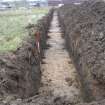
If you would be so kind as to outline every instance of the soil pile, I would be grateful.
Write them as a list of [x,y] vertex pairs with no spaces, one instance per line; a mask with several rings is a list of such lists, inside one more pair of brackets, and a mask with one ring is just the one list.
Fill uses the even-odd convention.
[[41,82],[42,84],[40,88],[39,89],[39,94],[36,95],[27,99],[23,100],[18,99],[18,100],[12,101],[8,104],[13,105],[74,105],[77,103],[78,103],[82,102],[81,93],[81,89],[80,91],[81,84],[79,80],[78,75],[76,71],[75,67],[72,62],[73,61],[69,58],[69,54],[67,51],[65,47],[65,41],[62,37],[62,34],[61,27],[59,27],[59,23],[57,14],[58,13],[54,12],[53,18],[51,22],[51,26],[50,26],[48,34],[49,38],[47,41],[47,43],[49,46],[49,48],[45,50],[45,57],[43,60],[44,63],[41,65],[42,75]]
[[[45,42],[47,38],[47,33],[53,13],[53,11],[52,9],[49,13],[40,20],[38,22],[36,25],[32,24],[31,24],[25,28],[27,28],[29,32],[29,36],[28,36],[27,40],[24,41],[22,46],[16,50],[16,51],[4,54],[0,54],[0,100],[4,102],[5,103],[9,103],[7,102],[18,97],[19,98],[26,98],[34,95],[38,93],[38,90],[40,86],[41,74],[40,66],[41,60],[41,56],[43,53],[43,49],[45,48],[46,42]],[[41,41],[40,46],[41,53],[40,54],[36,45],[35,38],[34,34],[36,33],[34,32],[38,32],[40,33],[40,37]]]
[[[85,96],[84,94],[85,101],[100,100],[104,99],[105,97],[105,90],[104,85],[105,87],[105,53],[105,2],[103,2],[99,0],[96,1],[92,0],[91,1],[89,0],[80,5],[67,5],[60,8],[58,12],[59,14],[59,18],[61,25],[62,28],[64,32],[64,36],[66,40],[69,51],[72,56],[74,60],[74,65],[75,63],[78,72],[80,76],[81,82],[82,80],[83,89],[85,92]],[[102,105],[104,105],[103,102]]]

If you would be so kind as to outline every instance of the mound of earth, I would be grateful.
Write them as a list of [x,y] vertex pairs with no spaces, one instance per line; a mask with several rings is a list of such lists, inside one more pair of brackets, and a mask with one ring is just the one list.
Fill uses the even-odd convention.
[[[72,57],[76,66],[78,72],[80,76],[81,82],[82,80],[83,89],[85,92],[85,93],[84,97],[85,101],[90,102],[94,100],[100,100],[105,99],[105,56],[105,3],[104,1],[96,0],[89,0],[80,5],[66,5],[62,7],[58,10],[59,19],[64,33],[64,36],[66,40],[68,49],[69,49],[70,55],[72,55]],[[103,101],[101,105],[104,105]],[[94,105],[96,104],[91,104]]]
[[[43,54],[43,49],[44,49],[46,45],[47,33],[50,23],[50,22],[52,18],[53,11],[52,9],[49,13],[40,20],[38,22],[36,25],[32,24],[26,27],[28,29],[29,33],[29,34],[28,38],[24,40],[22,46],[15,51],[3,54],[0,54],[0,102],[8,103],[8,101],[13,100],[16,98],[27,98],[36,94],[38,94],[38,90],[40,86],[41,74],[40,64],[41,62],[41,57]],[[41,39],[40,47],[41,53],[38,52],[38,48],[36,47],[34,34],[37,32],[41,33],[40,34],[40,41]]]

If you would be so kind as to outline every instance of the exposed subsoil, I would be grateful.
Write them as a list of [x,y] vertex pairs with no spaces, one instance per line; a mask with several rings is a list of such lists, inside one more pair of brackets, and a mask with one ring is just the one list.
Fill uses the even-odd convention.
[[48,39],[47,43],[49,46],[49,47],[45,52],[45,59],[43,59],[43,63],[41,67],[42,71],[42,75],[41,82],[42,84],[39,90],[38,95],[36,95],[27,99],[23,100],[18,99],[15,101],[13,101],[9,104],[21,105],[74,105],[78,103],[82,102],[81,93],[81,85],[79,80],[78,75],[74,66],[71,59],[70,60],[69,55],[67,51],[66,50],[65,45],[65,41],[62,37],[62,33],[60,28],[59,25],[57,14],[56,12],[53,17],[53,19],[51,23],[51,27],[50,27],[48,35],[49,39]]
[[[78,103],[76,102],[80,101],[80,82],[74,66],[71,59],[70,60],[69,55],[65,48],[65,42],[63,38],[62,37],[62,33],[60,28],[59,25],[57,14],[55,12],[53,19],[51,23],[51,26],[48,35],[50,37],[48,41],[47,42],[48,45],[50,45],[50,47],[45,53],[45,57],[44,62],[46,63],[42,65],[42,79],[43,87],[40,89],[45,95],[51,93],[52,97],[57,98],[58,100],[62,98],[62,99],[67,100],[71,103]],[[63,105],[62,103],[61,105]]]
[[[44,50],[46,45],[47,33],[50,25],[51,19],[52,21],[53,10],[50,10],[48,14],[46,14],[43,18],[38,21],[36,25],[34,24],[30,24],[25,28],[28,30],[29,34],[29,36],[23,40],[21,47],[17,48],[17,50],[2,54],[0,52],[0,105],[11,105],[14,99],[16,102],[17,100],[19,101],[15,103],[12,105],[16,104],[24,99],[31,97],[39,93],[38,92],[38,91],[41,84],[41,66],[40,68],[41,59],[43,56]],[[40,31],[40,37],[39,44],[40,42],[40,47],[38,48],[36,39],[38,39],[38,38],[35,33],[39,33]],[[39,48],[41,52],[40,54],[39,52]]]
[[[64,33],[64,39],[65,37],[67,47],[69,52],[72,56],[75,66],[80,76],[81,83],[83,88],[82,90],[84,90],[86,94],[85,94],[84,98],[85,102],[93,102],[91,103],[85,104],[88,105],[104,105],[105,103],[105,82],[104,84],[105,78],[105,34],[105,2],[102,0],[89,0],[79,5],[70,4],[72,5],[66,5],[62,7],[58,10],[59,16],[60,24]],[[85,105],[84,103],[80,104],[83,105]]]
[[[9,56],[0,57],[0,81],[1,85],[0,90],[0,105],[105,105],[105,83],[104,85],[105,79],[105,74],[104,65],[105,57],[104,44],[105,36],[104,27],[105,21],[104,23],[105,15],[105,3],[101,1],[97,0],[98,1],[91,0],[84,3],[80,5],[68,5],[61,7],[58,11],[58,15],[56,11],[50,13],[41,20],[38,25],[30,27],[31,33],[35,33],[35,27],[37,26],[38,30],[41,34],[40,43],[40,51],[43,53],[39,55],[38,50],[35,45],[35,39],[31,37],[29,43],[25,44],[22,48],[17,49],[17,51],[7,55]],[[43,60],[41,61],[40,57],[43,57]],[[53,13],[53,20],[51,22],[52,17]],[[5,100],[1,99],[2,96]],[[83,103],[86,102],[92,102],[90,103]]]

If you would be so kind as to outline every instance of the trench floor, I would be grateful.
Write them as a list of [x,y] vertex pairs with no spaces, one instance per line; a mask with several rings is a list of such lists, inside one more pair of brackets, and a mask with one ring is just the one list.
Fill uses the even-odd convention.
[[59,28],[58,16],[57,18],[57,13],[54,13],[53,19],[51,23],[51,28],[50,26],[49,32],[48,34],[49,38],[47,42],[47,43],[50,47],[45,51],[45,59],[42,60],[46,63],[42,64],[42,77],[41,82],[42,84],[39,90],[39,94],[27,100],[26,101],[24,104],[18,104],[21,105],[76,105],[76,103],[78,103],[82,101],[81,94],[81,85],[79,80],[78,75],[74,66],[65,47],[65,41],[62,36],[62,32],[60,26]]
[[50,37],[47,42],[47,43],[50,47],[45,52],[45,57],[44,62],[46,63],[42,65],[42,81],[43,85],[40,90],[41,93],[46,95],[51,94],[49,95],[56,98],[54,99],[65,99],[65,101],[68,100],[73,103],[80,101],[81,94],[80,89],[80,82],[75,68],[73,64],[65,47],[65,42],[62,36],[62,32],[60,27],[59,26],[58,18],[56,12],[53,17],[53,19],[51,23],[51,26],[49,30],[48,36]]

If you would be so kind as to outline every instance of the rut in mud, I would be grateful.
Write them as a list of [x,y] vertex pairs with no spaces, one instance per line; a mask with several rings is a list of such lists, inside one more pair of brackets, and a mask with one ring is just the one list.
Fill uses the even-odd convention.
[[47,43],[50,47],[45,52],[45,59],[43,61],[46,63],[42,65],[42,81],[43,85],[40,89],[40,92],[46,96],[47,95],[55,98],[55,100],[63,99],[63,100],[68,102],[69,103],[77,103],[81,100],[80,97],[80,84],[76,70],[73,64],[71,58],[70,60],[69,55],[65,48],[65,42],[63,38],[62,37],[62,33],[60,28],[59,25],[57,14],[55,12],[53,19],[51,23],[51,26],[49,30],[48,36],[50,37],[47,42]]

